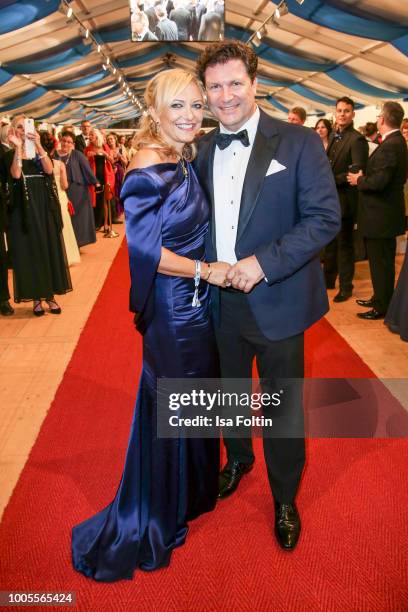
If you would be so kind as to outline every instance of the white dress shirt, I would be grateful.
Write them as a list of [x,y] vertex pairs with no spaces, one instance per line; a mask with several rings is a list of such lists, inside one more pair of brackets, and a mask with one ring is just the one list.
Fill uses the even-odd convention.
[[395,132],[400,131],[399,128],[395,128],[385,133],[381,136],[382,140],[380,141],[384,142],[385,139],[391,134]]
[[[242,192],[244,180],[258,125],[260,114],[258,106],[250,119],[237,131],[247,130],[250,144],[247,148],[238,140],[233,141],[226,149],[220,150],[217,145],[215,149],[213,175],[217,259],[232,264],[236,263],[235,247]],[[220,123],[220,132],[228,134],[234,133],[227,130]]]

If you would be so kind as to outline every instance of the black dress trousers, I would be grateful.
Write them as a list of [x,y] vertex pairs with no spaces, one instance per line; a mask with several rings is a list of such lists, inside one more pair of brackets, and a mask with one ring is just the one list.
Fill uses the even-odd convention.
[[[271,341],[262,334],[254,318],[246,294],[238,291],[220,290],[220,321],[215,330],[220,357],[221,372],[223,379],[251,379],[253,360],[255,356],[261,383],[262,392],[271,394],[284,388],[285,392],[285,400],[280,408],[273,407],[263,408],[264,418],[272,417],[273,422],[277,424],[275,429],[263,428],[263,447],[270,485],[274,498],[281,503],[287,503],[293,501],[298,488],[305,461],[305,451],[302,394],[302,384],[304,373],[304,333],[283,340]],[[240,432],[233,431],[229,438],[227,430],[222,431],[229,461],[237,460],[243,463],[250,463],[254,460],[250,428],[245,433],[240,426]],[[227,391],[234,391],[232,381],[226,380]],[[247,414],[254,413],[249,406]],[[250,382],[246,391],[251,392]],[[243,410],[240,405],[239,412]]]

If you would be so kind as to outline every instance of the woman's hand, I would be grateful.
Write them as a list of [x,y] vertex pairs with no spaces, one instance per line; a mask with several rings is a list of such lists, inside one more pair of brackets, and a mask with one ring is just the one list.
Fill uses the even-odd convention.
[[216,286],[223,287],[229,286],[230,283],[227,282],[226,277],[227,273],[231,267],[230,263],[222,262],[211,262],[211,271],[210,275],[207,279],[208,283]]
[[40,135],[36,130],[34,133],[29,133],[26,135],[27,139],[34,141],[35,147],[37,152],[42,151],[43,151],[43,148],[41,144]]
[[14,129],[12,128],[8,134],[8,138],[9,142],[19,149],[23,147],[23,143],[22,139],[18,137]]

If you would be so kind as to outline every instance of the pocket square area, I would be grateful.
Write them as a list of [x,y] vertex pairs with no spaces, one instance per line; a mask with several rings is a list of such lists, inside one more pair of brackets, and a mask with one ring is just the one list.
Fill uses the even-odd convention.
[[279,172],[283,170],[286,170],[286,167],[278,162],[276,159],[273,159],[270,164],[267,171],[266,176]]

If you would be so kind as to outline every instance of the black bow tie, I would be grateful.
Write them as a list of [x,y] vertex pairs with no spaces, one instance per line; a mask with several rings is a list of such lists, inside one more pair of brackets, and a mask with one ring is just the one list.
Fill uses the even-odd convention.
[[233,140],[239,140],[247,148],[250,144],[247,130],[245,129],[237,133],[228,134],[224,133],[218,133],[216,137],[216,143],[221,150],[225,149],[230,145]]

